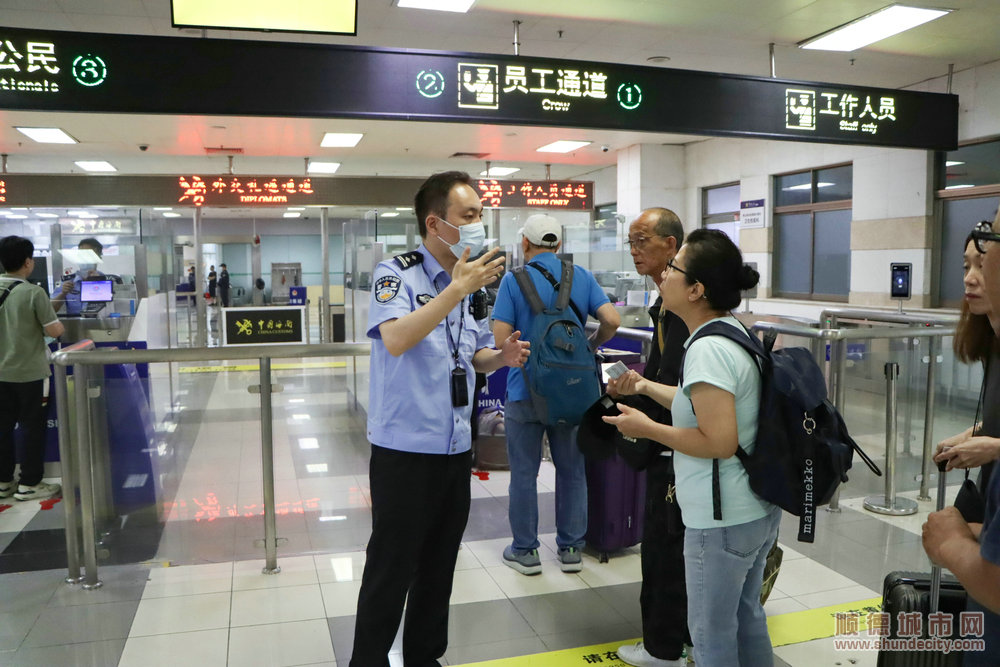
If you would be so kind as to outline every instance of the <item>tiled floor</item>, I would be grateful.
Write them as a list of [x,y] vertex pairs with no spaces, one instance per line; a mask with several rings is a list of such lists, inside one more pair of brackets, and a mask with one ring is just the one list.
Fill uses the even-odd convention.
[[[306,369],[276,372],[284,392],[275,395],[274,456],[280,575],[263,575],[259,397],[246,391],[257,375],[247,372],[180,374],[179,392],[185,403],[169,424],[157,424],[158,502],[105,525],[100,556],[102,588],[91,592],[64,584],[63,505],[44,510],[39,503],[9,503],[0,520],[0,665],[322,665],[346,667],[351,651],[355,608],[371,522],[364,424],[347,410],[346,370]],[[540,478],[543,574],[527,578],[504,566],[499,555],[507,542],[507,473],[493,471],[487,479],[472,478],[472,509],[455,576],[449,648],[442,662],[449,665],[634,639],[640,635],[638,547],[630,548],[603,564],[588,552],[582,573],[564,574],[556,566],[552,467],[544,463]],[[884,574],[893,569],[928,569],[919,540],[920,523],[931,505],[923,502],[917,517],[888,518],[860,510],[861,496],[878,492],[881,483],[857,463],[838,513],[822,512],[815,544],[797,543],[795,517],[783,517],[784,565],[765,610],[776,615],[878,597]],[[875,665],[875,654],[835,652],[830,638],[776,648],[776,665]],[[902,494],[913,497],[915,460],[900,460]],[[879,433],[856,433],[870,447],[877,446]],[[398,636],[392,664],[400,665]]]

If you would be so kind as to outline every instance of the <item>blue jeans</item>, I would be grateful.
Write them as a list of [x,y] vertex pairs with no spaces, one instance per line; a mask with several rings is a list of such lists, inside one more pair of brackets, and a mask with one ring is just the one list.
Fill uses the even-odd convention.
[[505,428],[511,476],[509,488],[509,518],[515,550],[529,550],[538,548],[538,516],[537,477],[541,460],[543,433],[547,433],[553,461],[556,471],[556,507],[557,545],[561,548],[573,547],[582,548],[587,527],[587,492],[584,458],[576,443],[576,426],[546,426],[539,421],[529,400],[509,401],[505,407]]
[[773,653],[766,622],[766,616],[760,601],[763,572],[767,554],[777,537],[781,510],[775,506],[768,516],[741,525],[708,529],[686,528],[684,550],[688,608],[688,622],[695,653],[695,664],[700,667],[772,667]]

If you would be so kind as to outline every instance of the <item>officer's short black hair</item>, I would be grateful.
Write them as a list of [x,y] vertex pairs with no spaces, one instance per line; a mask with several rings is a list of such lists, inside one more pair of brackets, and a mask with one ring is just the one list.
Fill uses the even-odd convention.
[[97,239],[92,237],[87,238],[83,239],[78,243],[78,248],[84,248],[84,246],[87,246],[95,251],[98,256],[103,256],[103,245]]
[[7,272],[13,272],[18,271],[23,268],[27,260],[33,257],[34,253],[34,245],[29,239],[13,235],[0,239],[0,267]]
[[443,218],[447,211],[448,196],[455,185],[461,183],[471,186],[473,182],[467,173],[458,171],[448,171],[432,175],[424,182],[416,194],[414,200],[414,209],[418,222],[419,232],[422,238],[426,238],[427,229],[426,224],[426,217],[432,214]]
[[220,268],[227,268],[227,264],[223,263],[221,265],[220,263]]

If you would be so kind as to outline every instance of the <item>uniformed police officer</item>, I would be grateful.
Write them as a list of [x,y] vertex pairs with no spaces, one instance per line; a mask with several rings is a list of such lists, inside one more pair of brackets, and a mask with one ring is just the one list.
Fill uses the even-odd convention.
[[482,205],[467,173],[446,172],[430,176],[415,196],[415,211],[423,243],[417,250],[380,263],[374,272],[367,332],[372,341],[370,392],[367,432],[372,446],[370,477],[373,528],[359,596],[351,667],[388,667],[388,655],[406,603],[406,616],[403,633],[403,661],[407,667],[436,666],[447,647],[448,610],[455,563],[470,509],[471,439],[470,426],[475,372],[489,372],[504,366],[521,367],[529,355],[529,346],[516,330],[496,350],[485,319],[476,321],[470,296],[501,274],[504,260],[494,249],[471,261],[485,243],[485,231],[481,221]]
[[[64,315],[76,317],[81,314],[83,307],[81,299],[81,283],[89,278],[99,277],[105,275],[97,270],[97,264],[80,264],[77,271],[73,276],[66,279],[61,284],[58,292],[52,296],[51,303],[56,312],[65,304]],[[81,240],[78,244],[78,250],[92,250],[100,259],[103,254],[103,245],[95,238],[91,237]]]

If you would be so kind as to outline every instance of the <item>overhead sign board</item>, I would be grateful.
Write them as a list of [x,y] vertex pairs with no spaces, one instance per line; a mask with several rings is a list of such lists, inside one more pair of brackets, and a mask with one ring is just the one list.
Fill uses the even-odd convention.
[[[0,205],[8,206],[55,207],[112,205],[119,206],[193,207],[213,206],[249,208],[299,206],[397,206],[412,199],[424,179],[401,178],[251,176],[186,174],[179,176],[0,174]],[[103,224],[101,233],[114,231]]]
[[541,180],[537,181],[515,180],[502,180],[481,178],[473,181],[473,186],[479,195],[484,207],[493,208],[511,208],[540,207],[571,210],[591,210],[593,206],[593,181],[563,181]]
[[955,95],[795,81],[686,70],[581,61],[314,44],[0,29],[0,108],[61,111],[194,114],[327,117],[443,121],[615,129],[860,144],[948,150],[957,147],[958,99]]
[[229,346],[238,345],[305,343],[304,314],[304,307],[273,307],[259,308],[249,307],[227,308],[223,309],[224,321],[223,345]]

